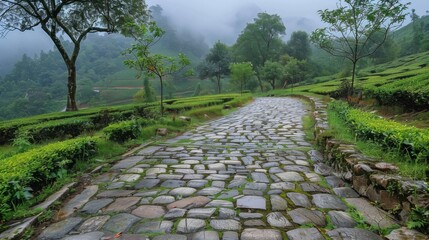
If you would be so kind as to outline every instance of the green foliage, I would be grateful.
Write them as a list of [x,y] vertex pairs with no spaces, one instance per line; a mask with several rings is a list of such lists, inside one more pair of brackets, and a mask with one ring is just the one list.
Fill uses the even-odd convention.
[[[351,91],[349,95],[353,93],[356,70],[356,66],[358,61],[373,54],[384,42],[389,31],[393,28],[400,25],[404,21],[407,14],[405,13],[408,4],[403,4],[398,0],[391,1],[389,0],[380,0],[376,1],[368,0],[338,0],[337,9],[331,10],[320,10],[319,13],[321,20],[330,26],[318,29],[312,33],[311,40],[332,55],[350,60],[352,64],[352,70]],[[375,37],[381,34],[382,37]]]
[[65,170],[78,160],[84,160],[94,155],[96,151],[96,140],[93,138],[80,138],[51,144],[42,147],[33,149],[23,153],[15,155],[9,158],[3,159],[0,168],[0,202],[2,206],[0,210],[0,217],[31,196],[30,193],[32,191],[36,192],[46,184],[51,182],[63,175]]
[[184,103],[178,102],[173,103],[175,104],[167,105],[165,106],[165,110],[169,112],[172,112],[177,113],[183,111],[190,110],[190,109],[203,107],[215,105],[219,105],[225,102],[224,100],[220,99],[203,100],[199,100],[195,99],[198,101],[192,102],[182,102]]
[[235,85],[240,89],[240,92],[242,95],[244,90],[252,90],[250,82],[254,76],[255,72],[253,71],[253,67],[251,63],[249,62],[244,62],[240,63],[234,63],[230,64],[231,78],[231,82]]
[[156,101],[156,95],[154,90],[149,81],[149,79],[150,78],[146,77],[144,79],[144,94],[143,98],[144,102],[152,102]]
[[118,106],[94,108],[82,110],[78,112],[68,112],[39,115],[31,117],[0,122],[0,144],[5,144],[20,136],[19,133],[26,133],[30,138],[30,142],[36,142],[53,138],[64,137],[65,134],[75,137],[85,131],[102,128],[112,122],[130,119],[133,117],[140,117],[149,118],[154,116],[153,110],[154,104],[149,104],[134,104]]
[[198,83],[195,88],[193,95],[195,98],[195,96],[199,96],[201,93],[201,83]]
[[222,114],[223,106],[217,105],[218,106],[214,106],[199,108],[188,111],[187,114],[198,119],[204,119],[217,117],[222,116]]
[[[429,108],[429,75],[427,69],[427,63],[429,60],[429,54],[426,52],[397,59],[393,61],[384,64],[376,65],[360,70],[359,87],[366,98],[375,98],[379,104],[386,105],[395,105],[400,106],[409,111],[417,110],[418,111]],[[336,92],[345,78],[340,78],[336,75],[319,78],[320,82],[315,84],[297,87],[295,90],[326,95],[340,95]],[[349,82],[351,78],[346,78]]]
[[283,68],[284,74],[284,78],[285,80],[283,84],[284,89],[287,85],[291,85],[302,81],[306,79],[311,73],[310,69],[308,68],[308,64],[306,60],[299,60],[293,57],[287,56],[289,55],[284,55],[280,58],[280,63],[285,67]]
[[218,93],[219,95],[221,92],[221,78],[229,73],[230,56],[230,52],[228,47],[224,44],[219,41],[214,44],[214,46],[210,50],[206,57],[204,62],[199,65],[199,76],[201,79],[210,78],[215,78],[217,83]]
[[400,56],[404,56],[420,52],[429,51],[429,44],[428,46],[429,39],[429,17],[426,13],[426,16],[418,16],[412,9],[410,14],[412,22],[400,29],[399,29],[392,34],[392,37],[395,43],[399,46],[401,46],[400,51]]
[[346,103],[338,102],[330,104],[330,108],[340,114],[340,115],[354,131],[357,137],[374,141],[390,149],[396,149],[416,160],[428,163],[429,161],[429,130],[420,129],[413,127],[405,126],[399,123],[381,118],[374,114],[351,108]]
[[250,94],[242,94],[244,95],[235,98],[230,101],[229,101],[226,103],[232,107],[241,107],[245,104],[253,100],[253,96]]
[[117,142],[122,143],[130,139],[134,139],[138,137],[139,136],[141,131],[141,127],[140,123],[136,120],[131,120],[127,121],[123,121],[118,123],[112,124],[105,128],[103,130],[104,133],[109,140]]
[[80,50],[81,42],[86,38],[87,34],[100,32],[105,33],[113,33],[118,32],[125,33],[129,33],[129,29],[125,28],[130,24],[141,24],[146,21],[148,13],[144,2],[131,0],[123,1],[114,0],[109,2],[98,0],[87,2],[78,1],[64,2],[49,2],[44,0],[42,1],[27,1],[23,2],[5,1],[0,2],[0,35],[6,34],[11,31],[18,30],[25,31],[34,29],[37,25],[47,34],[57,49],[60,53],[68,71],[67,80],[67,111],[77,111],[76,98],[76,63]]
[[273,61],[277,60],[282,53],[285,45],[281,37],[281,36],[285,34],[286,29],[280,16],[276,15],[271,15],[267,13],[259,13],[257,18],[255,18],[253,23],[248,23],[245,28],[239,36],[232,48],[233,57],[233,61],[238,62],[251,62],[258,78],[259,85],[262,92],[265,88],[260,76],[260,70],[267,60],[271,60]]
[[18,135],[13,141],[12,145],[15,147],[18,147],[18,152],[24,152],[30,148],[32,144],[31,141],[32,140],[28,133],[28,132],[21,131]]
[[262,79],[270,84],[272,89],[274,89],[280,84],[279,82],[283,80],[285,76],[285,70],[283,66],[278,62],[266,61],[263,67],[260,72],[261,76]]
[[[51,112],[58,112],[64,109],[65,103],[67,70],[58,51],[54,49],[50,51],[43,51],[34,56],[26,56],[19,60],[10,72],[4,72],[0,82],[0,120],[29,116]],[[89,34],[82,45],[77,62],[78,73],[76,97],[81,108],[128,103],[132,103],[132,97],[143,82],[136,78],[134,70],[127,69],[123,64],[124,58],[120,53],[132,44],[132,39],[116,34]],[[182,34],[173,27],[165,15],[159,19],[157,15],[155,20],[168,32],[154,47],[152,51],[170,56],[177,55],[179,51],[183,51],[193,62],[198,62],[208,52],[208,46],[200,39],[194,36]],[[194,89],[194,81],[186,82],[175,82],[180,93],[175,96],[191,96],[193,92],[186,92]],[[65,49],[70,50],[71,42],[67,42]]]
[[298,60],[307,60],[311,54],[311,49],[310,44],[309,37],[307,33],[303,31],[297,31],[293,32],[290,39],[287,43],[287,54],[291,56]]
[[426,171],[429,171],[429,166],[412,160],[409,156],[405,156],[396,149],[388,149],[377,142],[361,139],[357,139],[353,129],[346,123],[341,115],[335,111],[328,109],[328,118],[331,129],[329,130],[328,135],[333,135],[336,140],[347,143],[355,144],[358,150],[362,152],[365,155],[380,161],[386,161],[398,166],[401,176],[407,177],[418,180],[427,180]]
[[415,229],[421,231],[426,234],[428,234],[429,232],[429,209],[422,207],[416,206],[418,207],[412,208],[411,213],[408,219],[407,223],[407,227],[411,229]]
[[248,23],[245,28],[239,36],[233,47],[234,60],[238,62],[244,62],[248,61],[252,63],[255,68],[264,65],[265,61],[276,59],[279,55],[284,45],[280,37],[285,34],[286,29],[280,16],[276,15],[271,15],[267,13],[259,13],[256,19],[255,18],[253,23]]
[[161,116],[164,112],[163,105],[164,93],[163,89],[165,77],[181,71],[187,66],[190,65],[190,61],[184,54],[180,53],[176,58],[167,56],[160,54],[155,54],[151,52],[151,47],[155,45],[164,35],[165,31],[158,27],[155,22],[151,22],[146,25],[130,25],[131,33],[132,36],[135,40],[137,42],[124,52],[124,54],[128,59],[124,61],[124,64],[130,68],[139,71],[139,75],[145,73],[152,77],[156,77],[159,79],[161,87],[161,97],[160,101],[161,105]]
[[48,121],[40,123],[27,126],[20,128],[18,136],[27,135],[32,143],[37,143],[48,139],[63,138],[67,136],[74,137],[78,136],[85,131],[89,131],[95,128],[93,123],[90,118],[86,117],[80,118],[73,118]]

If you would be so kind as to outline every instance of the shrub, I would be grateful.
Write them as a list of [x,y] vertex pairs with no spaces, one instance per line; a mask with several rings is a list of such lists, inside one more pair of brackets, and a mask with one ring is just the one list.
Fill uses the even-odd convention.
[[91,120],[87,118],[71,118],[69,119],[65,119],[49,121],[23,127],[19,129],[19,135],[24,134],[28,136],[30,140],[34,143],[40,142],[44,140],[64,137],[68,135],[72,137],[76,137],[85,131],[93,130],[94,126]]
[[131,120],[127,121],[124,121],[117,123],[112,124],[105,128],[103,130],[104,133],[109,140],[121,143],[126,141],[130,139],[134,139],[138,137],[140,135],[141,131],[141,126],[139,122],[135,120]]
[[186,113],[189,114],[189,115],[200,119],[203,119],[207,117],[213,118],[211,117],[217,117],[222,116],[222,114],[223,106],[212,106],[210,107],[200,108],[191,110]]
[[[39,127],[44,126],[50,128],[50,124],[46,122],[55,121],[57,124],[64,123],[69,123],[75,121],[71,119],[79,119],[79,121],[83,119],[88,119],[92,121],[95,129],[100,129],[106,126],[110,123],[130,119],[135,116],[144,117],[150,117],[154,116],[154,112],[153,108],[158,105],[155,103],[146,103],[144,104],[130,104],[126,105],[109,107],[110,108],[103,107],[84,109],[77,112],[61,112],[45,114],[26,118],[16,119],[5,121],[0,123],[0,145],[12,142],[19,132],[21,128],[26,127],[31,129],[33,125],[39,125]],[[46,123],[46,125],[42,124]]]
[[96,153],[96,140],[93,138],[80,138],[54,143],[19,154],[13,156],[2,160],[0,167],[0,203],[2,206],[0,209],[0,218],[4,213],[13,209],[15,205],[23,202],[30,196],[30,192],[39,190],[59,177],[60,173],[64,173],[65,169],[72,167],[77,160],[85,160],[92,156]]
[[252,100],[253,99],[252,95],[248,94],[245,95],[241,96],[240,96],[233,99],[227,102],[227,104],[233,107],[240,107],[244,105],[246,103]]
[[357,137],[372,140],[386,147],[393,149],[397,149],[403,153],[408,155],[413,159],[426,160],[424,161],[429,162],[429,130],[419,129],[415,127],[407,126],[401,124],[393,121],[384,119],[374,114],[349,107],[346,103],[340,102],[335,102],[330,104],[330,108],[336,111],[354,131]]

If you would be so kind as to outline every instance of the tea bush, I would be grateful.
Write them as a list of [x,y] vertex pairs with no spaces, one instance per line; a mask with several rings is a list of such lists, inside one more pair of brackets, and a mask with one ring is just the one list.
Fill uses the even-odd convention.
[[46,185],[54,181],[60,175],[57,173],[64,173],[64,170],[68,169],[73,166],[76,161],[88,159],[96,153],[96,148],[97,142],[95,138],[79,138],[70,140],[54,143],[38,148],[1,160],[0,169],[0,201],[1,205],[0,212],[0,219],[2,214],[15,208],[15,205],[24,202],[30,195],[31,191],[38,191]]
[[330,108],[338,113],[343,119],[354,131],[357,137],[372,140],[382,145],[391,149],[396,149],[409,156],[413,159],[423,160],[429,163],[429,130],[425,129],[421,129],[414,127],[401,124],[394,121],[387,120],[374,114],[349,107],[347,103],[337,101],[330,104]]

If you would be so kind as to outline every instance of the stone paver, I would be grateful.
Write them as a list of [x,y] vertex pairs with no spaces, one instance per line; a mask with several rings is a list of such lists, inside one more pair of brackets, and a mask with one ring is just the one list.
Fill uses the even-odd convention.
[[291,230],[286,233],[288,237],[289,240],[326,240],[316,228],[300,228],[302,229],[297,229]]
[[386,228],[396,224],[396,222],[385,212],[373,206],[368,200],[360,198],[349,198],[345,200],[359,211],[361,212],[365,220],[370,224],[374,226],[378,226],[384,228]]
[[350,228],[338,228],[327,232],[327,235],[333,239],[334,240],[356,240],[365,239],[378,240],[382,240],[383,238],[367,230],[362,229]]
[[[135,154],[115,163],[108,172],[92,179],[90,188],[65,205],[64,211],[66,219],[48,226],[38,238],[43,239],[63,238],[68,239],[114,239],[115,234],[122,232],[122,239],[144,239],[167,240],[172,239],[279,240],[287,236],[289,240],[302,239],[323,239],[322,232],[334,239],[342,239],[346,236],[363,236],[367,239],[379,239],[378,236],[364,230],[352,230],[356,223],[346,212],[347,208],[341,197],[354,198],[348,201],[359,209],[360,200],[353,200],[358,195],[340,179],[329,175],[333,169],[322,163],[322,157],[305,139],[301,117],[310,113],[300,100],[292,98],[260,98],[224,118],[209,122],[168,141],[138,150]],[[327,224],[326,219],[328,215],[336,229],[330,231],[323,229]],[[333,189],[320,183],[324,178]]]
[[281,234],[279,230],[271,229],[262,229],[248,228],[243,231],[241,236],[241,240],[279,240],[283,239]]

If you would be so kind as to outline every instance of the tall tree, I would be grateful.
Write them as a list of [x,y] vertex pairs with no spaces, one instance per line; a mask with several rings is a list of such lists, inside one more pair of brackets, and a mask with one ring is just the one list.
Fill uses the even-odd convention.
[[283,55],[280,59],[280,63],[284,66],[284,79],[283,88],[287,87],[288,84],[292,85],[293,84],[303,80],[307,77],[309,76],[311,71],[308,69],[306,60],[298,60],[295,58],[287,55]]
[[302,31],[295,31],[297,32],[293,32],[290,39],[287,43],[287,53],[291,56],[299,60],[307,60],[309,57],[311,53],[311,48],[308,34],[306,32]]
[[283,65],[278,62],[266,61],[261,71],[261,75],[262,79],[266,81],[271,85],[272,89],[275,89],[279,82],[284,78],[285,74],[284,68]]
[[170,57],[159,54],[155,54],[151,52],[151,48],[161,39],[165,32],[157,26],[155,22],[150,22],[149,24],[137,26],[136,25],[132,26],[131,34],[136,41],[137,42],[123,53],[129,58],[124,62],[126,66],[138,70],[140,75],[145,73],[152,77],[157,77],[160,82],[160,104],[161,116],[164,112],[163,102],[164,96],[164,82],[166,77],[182,70],[191,63],[185,55],[180,53],[177,57]]
[[[329,27],[318,29],[312,33],[311,40],[330,54],[350,60],[352,63],[352,75],[351,86],[349,90],[349,95],[353,94],[356,72],[356,68],[358,61],[373,54],[384,42],[388,34],[392,29],[400,26],[406,17],[407,4],[402,4],[400,0],[340,0],[337,9],[331,10],[320,10],[319,13],[323,22],[327,23]],[[380,32],[383,36],[382,39],[373,37]]]
[[276,15],[271,15],[267,13],[259,13],[256,19],[255,18],[253,23],[248,23],[238,38],[237,41],[233,47],[235,61],[240,62],[251,62],[258,78],[261,90],[263,92],[263,85],[261,79],[260,70],[261,68],[267,60],[275,60],[281,55],[281,50],[284,46],[281,36],[285,34],[286,29],[280,16]]
[[201,63],[206,66],[202,66],[200,74],[203,78],[208,77],[214,77],[216,80],[219,95],[221,92],[221,78],[229,73],[230,55],[229,51],[228,46],[218,41],[214,45],[210,50],[205,59],[205,63]]
[[424,26],[424,22],[420,20],[420,16],[417,15],[414,8],[412,11],[410,14],[412,20],[412,24],[413,34],[410,49],[412,52],[410,53],[415,53],[419,52],[424,36],[423,30]]
[[254,73],[252,65],[250,62],[245,62],[241,63],[234,63],[230,64],[231,77],[232,83],[239,86],[241,95],[243,92],[244,88],[246,88],[249,82],[252,78],[254,75]]
[[[146,5],[144,0],[112,0],[108,1],[102,0],[83,1],[71,0],[2,0],[0,3],[0,35],[6,35],[8,32],[16,30],[23,31],[32,30],[39,27],[49,36],[60,53],[67,67],[68,73],[68,77],[67,111],[77,111],[76,98],[76,61],[80,52],[81,43],[89,33],[103,32],[108,33],[118,32],[119,31],[124,32],[126,23],[132,22],[141,24],[145,21],[147,16]],[[72,48],[69,52],[65,46],[67,41],[72,41]]]

